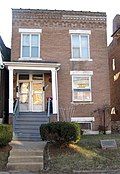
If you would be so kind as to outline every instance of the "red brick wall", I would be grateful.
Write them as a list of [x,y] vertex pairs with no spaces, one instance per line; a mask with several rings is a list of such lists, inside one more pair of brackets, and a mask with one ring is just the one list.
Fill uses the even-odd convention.
[[[77,12],[69,11],[71,12],[61,11],[38,11],[32,10],[34,11],[26,10],[13,10],[13,16],[12,39],[12,61],[17,60],[20,56],[20,33],[18,32],[19,28],[35,28],[42,29],[41,38],[41,59],[48,61],[55,61],[61,63],[61,67],[58,73],[59,102],[59,107],[69,108],[68,107],[74,105],[75,109],[74,116],[91,116],[91,112],[99,107],[103,107],[104,103],[110,104],[109,78],[108,61],[107,47],[106,26],[106,17],[104,13],[81,12]],[[93,71],[92,82],[92,93],[93,103],[89,104],[81,104],[79,103],[75,104],[71,103],[72,101],[72,78],[70,74],[70,70],[87,71]],[[77,62],[70,62],[71,56],[71,41],[69,31],[72,29],[87,30],[91,30],[90,41],[90,56],[93,61]],[[95,115],[95,121],[93,129],[96,130],[98,127],[100,121],[99,115]],[[75,16],[77,19],[72,18]],[[76,16],[80,16],[78,18]],[[86,16],[87,18],[83,17]],[[67,18],[64,17],[67,16]]]
[[[111,118],[112,118],[112,121],[120,121],[120,73],[119,75],[120,69],[120,38],[116,39],[118,38],[113,38],[113,40],[111,44],[109,45],[108,50],[109,61],[110,77],[110,90],[111,102],[111,106],[116,108],[115,109],[116,114],[113,114]],[[113,65],[112,67],[113,58],[115,61],[115,70],[113,70]]]

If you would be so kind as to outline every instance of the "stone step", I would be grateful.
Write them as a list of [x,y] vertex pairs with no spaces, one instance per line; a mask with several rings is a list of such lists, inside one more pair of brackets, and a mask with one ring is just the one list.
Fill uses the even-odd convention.
[[33,132],[33,134],[36,133],[41,134],[38,132],[40,132],[38,127],[35,129],[30,129],[32,128],[26,129],[27,128],[21,129],[22,128],[14,129],[15,133],[19,134],[28,133],[32,134]]
[[12,150],[10,152],[10,156],[18,156],[16,157],[21,156],[27,157],[26,156],[28,157],[31,156],[42,156],[43,155],[43,151],[42,150],[38,150],[30,149],[32,150],[25,148],[27,149],[18,149],[20,148]]
[[26,115],[24,116],[28,115],[32,116],[37,115],[47,115],[47,113],[45,112],[20,112],[19,115]]
[[19,171],[23,172],[27,171],[32,172],[38,172],[43,169],[43,162],[21,162],[19,163],[8,163],[7,168],[9,169],[7,170],[14,171]]
[[31,155],[33,156],[13,156],[9,157],[8,162],[13,163],[27,162],[34,162],[32,161],[37,162],[43,162],[43,155],[41,156],[35,156]]
[[41,141],[41,137],[34,137],[36,136],[32,137],[24,137],[20,136],[22,137],[14,136],[13,135],[13,140],[22,141],[26,141],[37,142]]
[[35,118],[33,117],[18,117],[18,119],[17,117],[15,121],[17,122],[20,121],[30,121],[28,122],[32,121],[33,122],[38,122],[36,121],[41,122],[47,122],[48,120],[48,118],[40,117]]
[[34,130],[39,130],[40,126],[41,126],[41,124],[34,126],[36,125],[27,124],[29,125],[24,125],[16,124],[18,125],[14,125],[15,130],[21,129],[20,130],[22,129],[25,130],[29,129]]
[[9,144],[12,146],[12,150],[10,151],[10,155],[8,159],[7,169],[12,173],[11,171],[18,171],[23,173],[28,172],[39,172],[42,168],[43,170],[43,154],[44,148],[46,144],[46,143],[41,141],[37,142],[19,141],[13,141]]
[[36,122],[16,122],[14,125],[14,127],[22,126],[26,127],[33,126],[31,127],[35,126],[39,126],[39,128],[41,124],[45,124],[45,122],[40,122],[42,123]]
[[36,136],[34,137],[40,137],[40,133],[39,132],[35,133],[31,132],[33,133],[27,132],[29,133],[25,132],[27,133],[23,132],[18,132],[20,133],[15,132],[15,135],[19,136],[17,137],[22,137],[20,136],[25,137],[29,137],[34,136],[32,137]]

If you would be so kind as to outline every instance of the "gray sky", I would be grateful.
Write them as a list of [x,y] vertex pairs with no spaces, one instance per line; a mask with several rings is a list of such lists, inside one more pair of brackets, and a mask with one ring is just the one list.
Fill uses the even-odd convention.
[[6,45],[6,46],[10,47],[11,45],[11,21],[12,23],[11,14],[11,8],[29,8],[46,9],[50,9],[69,10],[90,11],[94,11],[105,12],[107,13],[107,28],[108,36],[107,34],[108,44],[111,42],[112,28],[112,21],[114,17],[116,14],[120,14],[120,0],[78,0],[36,0],[2,0],[0,6],[0,34],[2,37]]

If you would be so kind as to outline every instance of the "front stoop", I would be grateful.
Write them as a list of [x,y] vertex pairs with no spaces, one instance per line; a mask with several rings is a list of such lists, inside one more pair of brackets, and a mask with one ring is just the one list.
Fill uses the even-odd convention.
[[8,162],[7,167],[9,171],[13,171],[30,172],[38,172],[43,169],[43,162],[44,164],[43,157],[44,148],[46,144],[47,143],[40,141],[42,142],[38,142],[20,141],[13,141],[9,144],[12,146],[12,150],[10,151],[10,155],[8,159]]

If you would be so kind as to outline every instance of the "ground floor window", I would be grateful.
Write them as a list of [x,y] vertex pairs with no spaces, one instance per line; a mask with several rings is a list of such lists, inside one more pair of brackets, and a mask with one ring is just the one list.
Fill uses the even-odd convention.
[[77,72],[72,74],[72,101],[80,101],[84,102],[88,101],[92,101],[92,97],[91,82],[91,76],[92,78],[91,74],[87,74],[85,70],[84,72],[81,73]]
[[80,123],[80,128],[83,130],[92,130],[92,122],[87,122],[83,123]]

